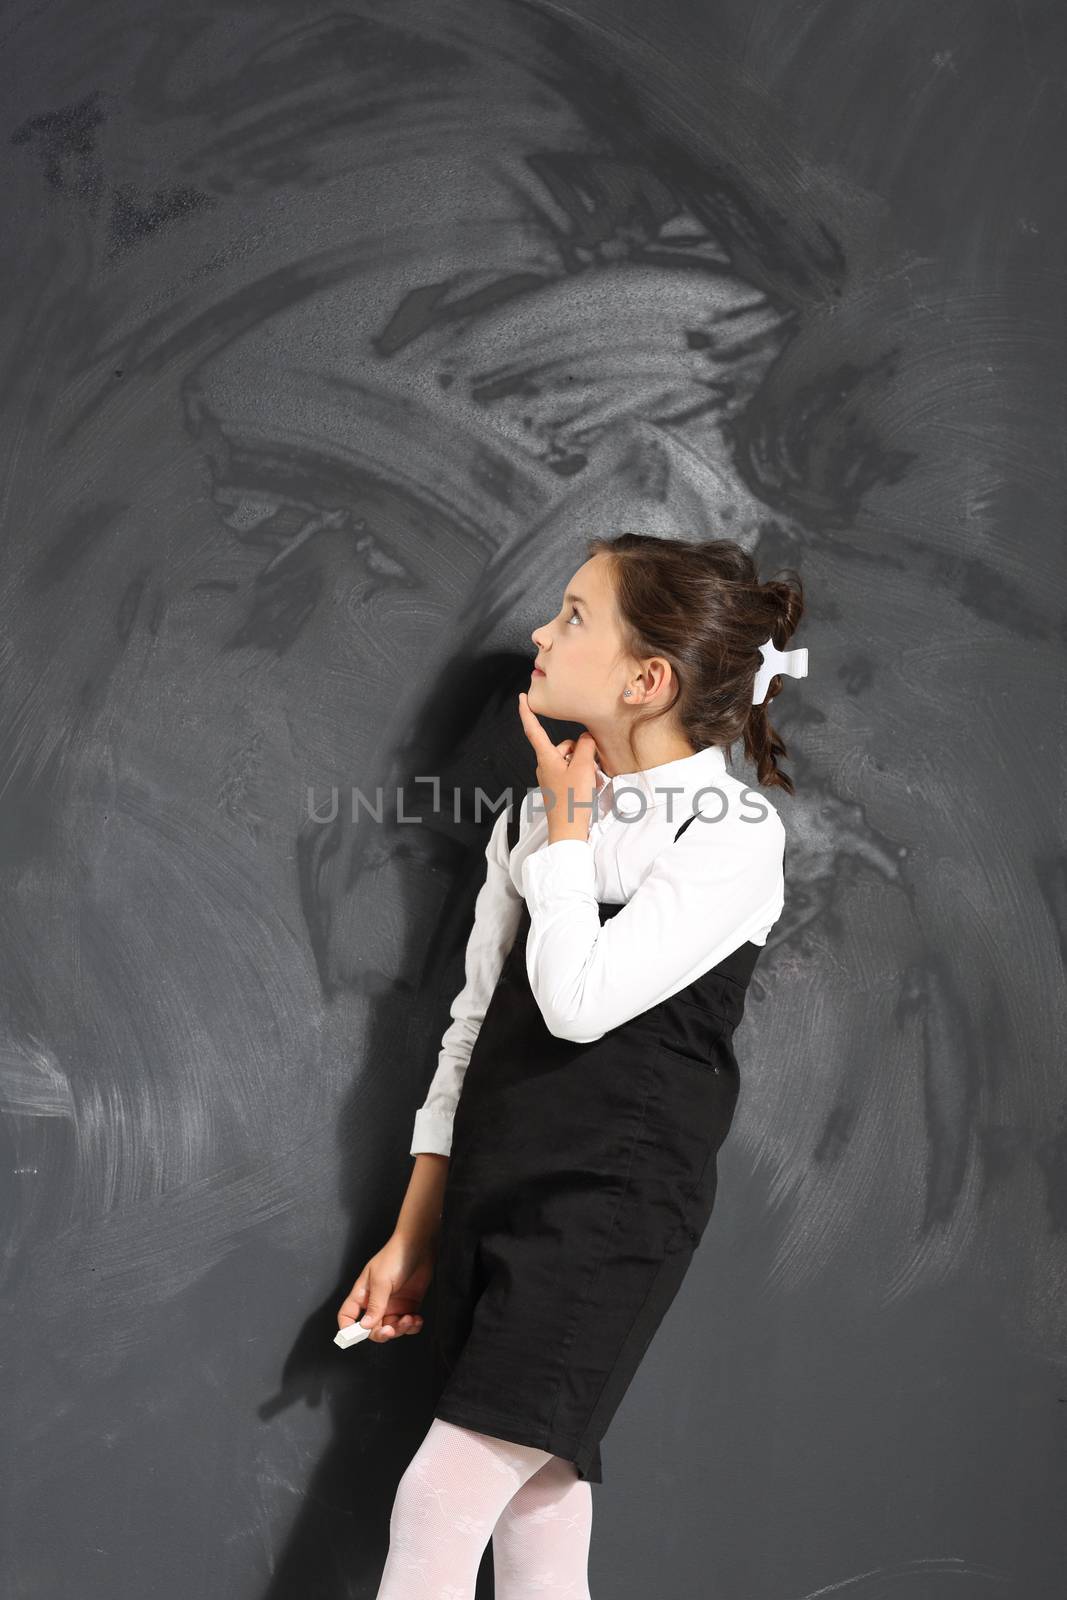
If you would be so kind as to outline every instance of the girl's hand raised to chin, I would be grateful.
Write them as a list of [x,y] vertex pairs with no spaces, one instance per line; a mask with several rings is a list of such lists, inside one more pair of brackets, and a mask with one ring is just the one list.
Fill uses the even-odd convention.
[[587,730],[577,740],[567,739],[553,745],[535,712],[530,709],[526,692],[519,692],[519,712],[524,730],[537,758],[536,778],[541,790],[547,817],[549,842],[564,838],[587,839],[596,797],[595,740]]

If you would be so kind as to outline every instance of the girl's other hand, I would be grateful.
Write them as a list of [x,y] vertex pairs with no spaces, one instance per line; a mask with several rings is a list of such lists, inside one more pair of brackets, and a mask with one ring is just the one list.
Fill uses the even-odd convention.
[[435,1258],[434,1248],[415,1249],[403,1239],[394,1234],[378,1253],[367,1262],[338,1311],[338,1326],[343,1329],[357,1322],[373,1329],[368,1339],[373,1342],[390,1342],[401,1335],[418,1333],[424,1324],[418,1308],[432,1280]]

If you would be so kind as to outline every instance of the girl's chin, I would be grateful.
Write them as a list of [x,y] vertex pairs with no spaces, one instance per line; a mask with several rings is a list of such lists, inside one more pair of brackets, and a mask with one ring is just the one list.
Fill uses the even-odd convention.
[[550,717],[558,721],[575,721],[584,722],[583,718],[574,714],[565,701],[561,705],[554,693],[547,690],[545,679],[533,679],[528,692],[528,700],[539,715]]

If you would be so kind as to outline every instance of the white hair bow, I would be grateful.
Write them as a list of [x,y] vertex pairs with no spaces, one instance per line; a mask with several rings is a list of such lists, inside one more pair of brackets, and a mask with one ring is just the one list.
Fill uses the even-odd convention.
[[759,648],[764,660],[755,677],[752,701],[754,705],[762,704],[766,697],[771,677],[779,673],[798,678],[806,676],[808,668],[808,651],[806,647],[779,652],[770,637]]

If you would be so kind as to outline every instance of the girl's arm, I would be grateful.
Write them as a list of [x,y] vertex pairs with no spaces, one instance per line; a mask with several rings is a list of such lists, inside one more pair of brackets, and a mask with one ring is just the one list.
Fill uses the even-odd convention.
[[436,1243],[440,1228],[444,1190],[449,1166],[449,1157],[431,1152],[421,1152],[416,1155],[412,1172],[394,1231],[395,1235],[417,1250]]
[[450,1155],[452,1123],[466,1067],[506,957],[515,939],[521,913],[522,895],[513,885],[508,867],[510,852],[506,836],[508,813],[505,808],[496,819],[485,850],[487,873],[476,899],[473,925],[466,948],[465,963],[466,983],[449,1008],[452,1021],[444,1033],[437,1066],[424,1103],[416,1113],[410,1154]]
[[523,868],[523,887],[530,916],[526,953],[528,979],[548,1029],[556,1037],[588,1043],[687,986],[752,937],[761,943],[784,907],[784,827],[775,809],[761,796],[767,809],[760,821],[744,821],[735,813],[719,822],[697,818],[677,840],[661,848],[639,886],[622,909],[602,925],[599,917],[592,845],[574,838],[562,838],[527,856]]

